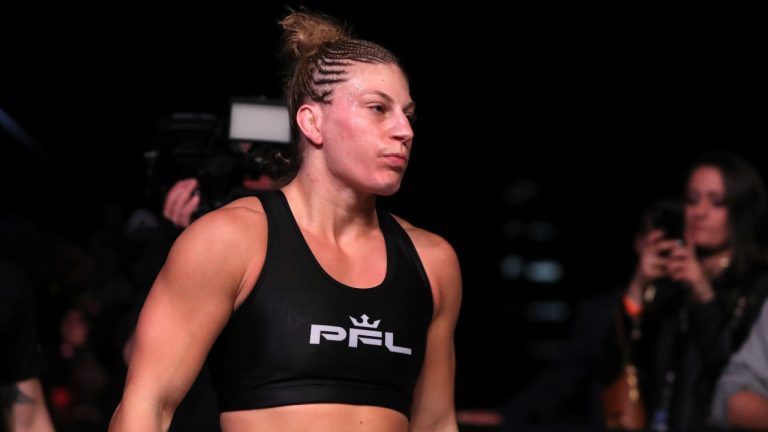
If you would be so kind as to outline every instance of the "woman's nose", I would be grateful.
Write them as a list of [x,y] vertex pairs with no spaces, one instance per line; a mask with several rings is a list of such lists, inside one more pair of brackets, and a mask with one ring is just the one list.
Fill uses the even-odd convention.
[[412,126],[408,118],[404,113],[400,113],[398,116],[397,122],[394,129],[393,135],[399,140],[403,142],[409,141],[413,138],[414,134]]
[[709,209],[709,205],[707,204],[705,200],[700,201],[694,205],[693,211],[695,215],[702,216],[706,214]]

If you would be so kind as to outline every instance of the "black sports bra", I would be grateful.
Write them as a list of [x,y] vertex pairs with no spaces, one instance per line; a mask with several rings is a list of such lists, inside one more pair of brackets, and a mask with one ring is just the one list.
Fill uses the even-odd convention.
[[322,269],[305,241],[282,191],[259,193],[268,221],[267,253],[261,274],[252,291],[231,319],[215,343],[210,356],[211,371],[221,412],[310,403],[338,403],[387,407],[409,416],[414,388],[423,363],[428,328],[432,315],[433,302],[430,286],[420,260],[408,235],[392,216],[381,210],[377,210],[380,227],[385,239],[387,258],[386,276],[380,285],[366,289],[353,288],[336,281]]

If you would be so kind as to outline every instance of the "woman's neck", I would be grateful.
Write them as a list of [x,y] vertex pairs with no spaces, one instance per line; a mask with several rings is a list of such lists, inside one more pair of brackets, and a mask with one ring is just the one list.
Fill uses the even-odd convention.
[[705,274],[711,280],[722,274],[730,265],[733,254],[733,249],[729,246],[716,250],[698,250],[697,254],[700,260]]
[[358,234],[362,231],[367,231],[378,227],[375,210],[376,202],[376,196],[361,196],[353,191],[335,188],[324,182],[313,182],[299,173],[297,177],[282,189],[291,206],[292,211],[297,221],[302,228],[337,238],[349,234]]

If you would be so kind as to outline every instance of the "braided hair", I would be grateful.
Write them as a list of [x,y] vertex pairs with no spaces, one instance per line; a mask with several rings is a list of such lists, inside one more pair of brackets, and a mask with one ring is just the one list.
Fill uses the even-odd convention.
[[305,101],[310,100],[325,104],[331,103],[334,87],[348,79],[348,70],[355,62],[373,64],[393,64],[402,69],[400,62],[391,52],[379,45],[368,41],[353,38],[349,31],[329,17],[305,12],[292,12],[279,22],[284,31],[282,53],[288,62],[288,68],[284,84],[284,93],[289,113],[293,140],[288,149],[283,149],[275,153],[273,162],[282,174],[280,182],[284,184],[295,176],[301,164],[298,146],[299,130],[296,118],[297,110]]

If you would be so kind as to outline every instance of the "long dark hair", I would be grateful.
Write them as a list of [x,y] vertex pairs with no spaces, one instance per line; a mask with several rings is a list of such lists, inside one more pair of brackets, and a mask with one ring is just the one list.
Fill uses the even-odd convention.
[[688,179],[696,169],[705,166],[710,166],[719,169],[725,185],[725,201],[728,212],[729,233],[733,250],[733,256],[731,262],[732,267],[737,273],[742,274],[753,267],[768,265],[768,231],[766,227],[768,213],[767,206],[766,188],[762,178],[756,169],[744,159],[732,153],[721,151],[713,151],[700,155],[692,165],[688,175]]

